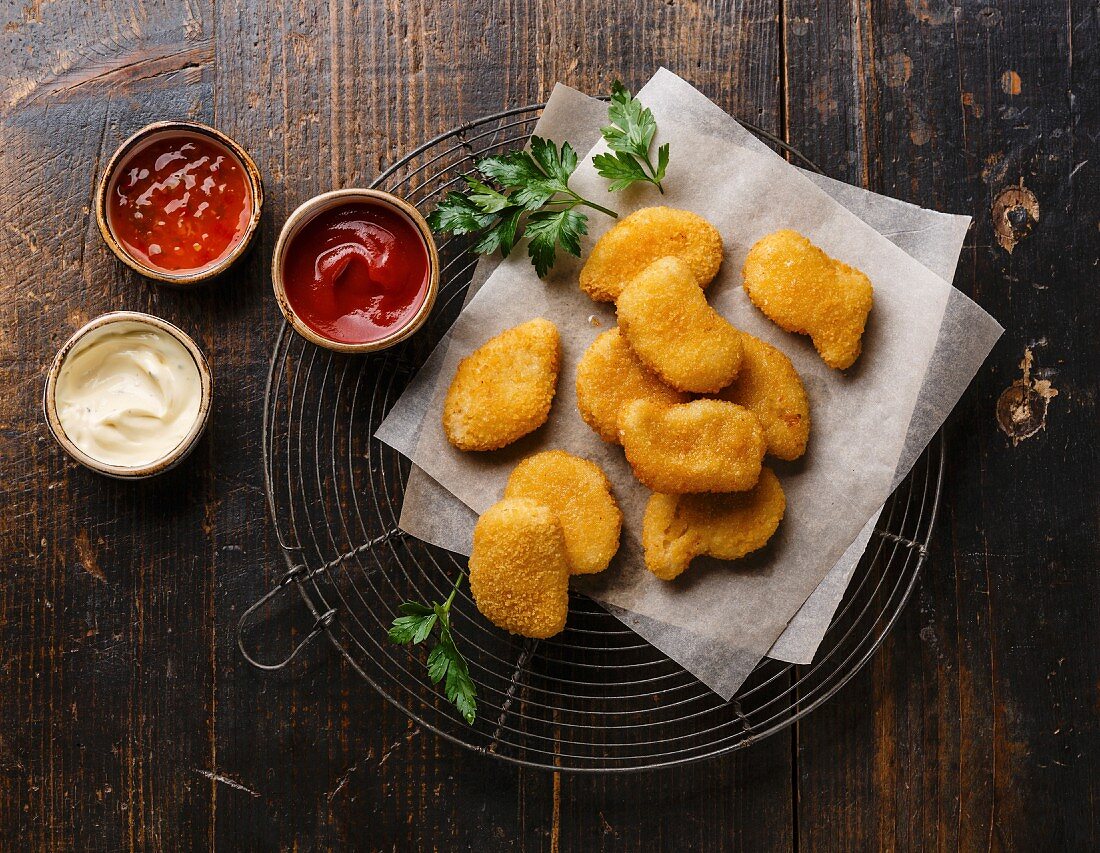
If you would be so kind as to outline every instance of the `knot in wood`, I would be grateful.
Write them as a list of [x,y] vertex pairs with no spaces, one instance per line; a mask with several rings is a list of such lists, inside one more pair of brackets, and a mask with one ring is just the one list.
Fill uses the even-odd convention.
[[1020,185],[1008,187],[1001,191],[994,200],[991,212],[996,236],[999,244],[1010,254],[1018,242],[1031,233],[1040,216],[1038,199],[1028,188],[1024,187],[1021,179]]

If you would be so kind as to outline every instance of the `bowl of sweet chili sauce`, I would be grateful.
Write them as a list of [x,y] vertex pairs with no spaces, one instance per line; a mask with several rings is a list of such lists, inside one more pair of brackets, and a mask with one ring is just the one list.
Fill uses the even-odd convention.
[[96,207],[97,223],[109,247],[126,264],[144,276],[169,284],[188,285],[205,282],[223,273],[246,252],[258,228],[263,202],[263,187],[258,167],[240,145],[220,131],[197,122],[165,121],[147,125],[123,142],[108,163],[97,188]]
[[398,197],[375,189],[344,189],[324,193],[303,203],[288,218],[276,242],[272,265],[272,285],[281,311],[295,332],[318,346],[344,353],[364,353],[382,350],[408,338],[426,321],[436,298],[439,278],[438,254],[429,226],[413,205]]

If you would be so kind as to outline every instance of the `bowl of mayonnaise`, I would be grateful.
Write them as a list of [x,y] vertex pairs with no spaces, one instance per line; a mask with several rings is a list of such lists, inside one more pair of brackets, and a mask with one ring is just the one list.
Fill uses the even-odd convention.
[[44,393],[44,413],[52,435],[72,458],[97,472],[120,479],[142,479],[167,471],[184,459],[199,440],[209,419],[212,397],[211,373],[202,352],[188,335],[167,321],[145,313],[121,311],[101,315],[80,328],[60,349],[48,373]]

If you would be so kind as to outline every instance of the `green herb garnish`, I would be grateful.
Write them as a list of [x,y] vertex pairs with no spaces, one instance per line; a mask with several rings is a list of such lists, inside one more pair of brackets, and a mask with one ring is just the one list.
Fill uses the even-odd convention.
[[450,192],[427,219],[433,231],[480,237],[473,247],[478,254],[490,254],[498,250],[506,258],[520,238],[528,237],[528,253],[539,277],[544,277],[555,262],[556,251],[559,246],[574,256],[580,256],[580,237],[587,232],[587,216],[575,208],[585,206],[616,218],[616,213],[580,196],[569,188],[568,182],[577,165],[577,154],[567,142],[558,148],[554,142],[536,136],[531,138],[530,151],[517,151],[484,158],[476,163],[477,172],[496,187],[469,175],[464,177],[468,189],[466,193]]
[[450,609],[465,574],[461,573],[456,579],[450,594],[442,604],[434,603],[430,606],[416,602],[403,602],[399,607],[400,616],[394,620],[388,633],[389,638],[393,643],[418,645],[432,636],[433,630],[438,627],[439,640],[427,657],[427,668],[429,677],[434,684],[444,682],[444,690],[448,701],[452,702],[470,725],[474,722],[476,715],[476,688],[470,677],[467,662],[455,644],[450,621]]
[[644,107],[617,79],[612,86],[612,95],[608,113],[610,125],[601,128],[601,133],[612,153],[605,153],[594,156],[593,161],[599,175],[611,181],[609,192],[620,191],[637,182],[651,183],[663,194],[662,184],[669,160],[669,147],[667,143],[658,147],[656,167],[651,161],[649,152],[657,126],[651,110]]
[[[529,149],[482,158],[474,165],[480,177],[465,175],[466,192],[449,192],[426,220],[434,232],[477,236],[473,249],[477,254],[491,254],[499,250],[506,258],[520,239],[527,237],[529,255],[539,277],[545,277],[555,261],[558,247],[579,258],[581,236],[587,233],[587,215],[576,208],[587,207],[617,219],[616,213],[572,191],[567,184],[577,165],[577,154],[568,142],[559,147],[552,141],[533,135]],[[649,158],[649,151],[657,126],[651,110],[643,107],[619,81],[614,81],[608,115],[611,124],[600,130],[611,151],[592,158],[598,174],[612,181],[607,191],[617,192],[639,181],[653,184],[660,192],[670,156],[668,143],[658,148],[656,167]]]

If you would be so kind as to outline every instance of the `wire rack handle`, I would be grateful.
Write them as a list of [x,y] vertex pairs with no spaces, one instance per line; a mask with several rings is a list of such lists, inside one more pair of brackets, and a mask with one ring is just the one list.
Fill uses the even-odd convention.
[[253,603],[241,616],[238,622],[236,634],[237,644],[242,655],[249,664],[258,669],[266,671],[274,671],[284,669],[308,645],[331,625],[337,614],[336,609],[330,609],[318,616],[312,629],[291,651],[283,660],[275,663],[265,663],[258,660],[247,651],[244,641],[244,633],[250,622],[250,617],[258,610],[290,586],[291,582],[298,582],[308,573],[305,565],[296,565],[285,574],[278,584]]

